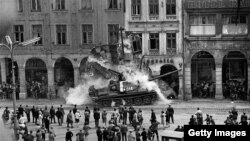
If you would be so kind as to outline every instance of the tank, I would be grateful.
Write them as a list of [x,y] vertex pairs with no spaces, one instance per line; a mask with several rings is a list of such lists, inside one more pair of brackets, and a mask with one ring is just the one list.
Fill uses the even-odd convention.
[[[146,89],[141,88],[140,83],[134,84],[129,82],[125,80],[122,74],[113,70],[107,69],[104,71],[105,73],[104,77],[109,78],[110,78],[113,73],[113,75],[115,74],[118,79],[117,81],[113,80],[110,80],[109,83],[108,87],[97,89],[93,86],[89,87],[89,95],[96,104],[102,105],[106,107],[111,106],[112,101],[113,103],[114,101],[116,105],[149,105],[156,101],[158,97],[156,92],[154,91],[149,91]],[[176,70],[176,71],[171,72],[148,79],[150,80],[148,81],[152,81],[179,71],[180,70]],[[93,66],[91,67],[97,67],[97,65]],[[97,68],[98,71],[101,68]],[[166,98],[168,97],[170,96],[166,96]]]
[[[97,62],[89,61],[91,62],[87,62],[86,69],[87,72],[92,75],[95,76],[101,77],[105,79],[110,80],[108,85],[109,86],[104,88],[98,89],[96,89],[95,86],[90,86],[89,89],[89,95],[96,104],[102,105],[106,107],[112,106],[112,103],[115,102],[115,105],[149,105],[156,101],[158,97],[157,93],[154,91],[150,91],[141,87],[139,82],[136,84],[131,83],[125,80],[122,73],[107,68]],[[106,56],[111,56],[111,61],[106,61],[113,65],[118,65],[121,60],[126,61],[127,61],[124,56],[120,56],[118,55],[123,53],[118,53],[117,48],[117,46],[112,46],[104,45],[102,46],[93,48],[90,53],[96,58],[103,60],[103,58],[109,58]],[[149,81],[152,81],[179,71],[180,70],[178,70],[150,78]],[[144,56],[140,59],[139,69],[142,69],[142,64]]]

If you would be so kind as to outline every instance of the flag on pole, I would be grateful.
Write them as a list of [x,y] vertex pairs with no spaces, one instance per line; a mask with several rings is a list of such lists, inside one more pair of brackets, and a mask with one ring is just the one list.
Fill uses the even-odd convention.
[[112,99],[111,106],[112,107],[116,106],[115,105],[115,103]]
[[123,98],[122,101],[123,106],[127,105],[126,104],[126,102]]

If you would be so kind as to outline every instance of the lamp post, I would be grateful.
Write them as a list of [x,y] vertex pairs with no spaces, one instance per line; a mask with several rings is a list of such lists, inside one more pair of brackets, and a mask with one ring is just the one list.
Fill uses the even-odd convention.
[[8,44],[7,45],[2,43],[0,43],[0,47],[5,47],[9,50],[11,58],[12,77],[12,86],[13,90],[12,93],[13,103],[14,115],[13,113],[14,119],[14,137],[13,135],[14,141],[17,141],[17,122],[16,105],[16,90],[15,81],[14,64],[14,51],[16,46],[26,46],[26,45],[34,43],[40,40],[40,37],[38,37],[28,40],[24,42],[15,42],[13,43],[10,37],[11,36],[5,36],[6,40]]

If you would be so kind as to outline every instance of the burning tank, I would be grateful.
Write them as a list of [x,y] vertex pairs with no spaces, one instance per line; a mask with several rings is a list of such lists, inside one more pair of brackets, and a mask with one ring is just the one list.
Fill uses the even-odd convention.
[[[92,99],[95,102],[100,105],[107,106],[111,106],[112,101],[113,103],[114,101],[116,105],[149,105],[151,104],[158,99],[158,95],[155,91],[151,91],[141,88],[139,80],[137,84],[134,84],[125,80],[123,74],[113,70],[105,68],[96,62],[91,62],[87,65],[91,66],[91,68],[100,73],[107,79],[109,79],[113,78],[115,79],[109,81],[109,83],[108,87],[97,89],[93,86],[89,87],[89,95]],[[179,71],[180,70],[176,70],[176,71],[171,72],[151,78],[150,77],[149,81],[152,81]]]

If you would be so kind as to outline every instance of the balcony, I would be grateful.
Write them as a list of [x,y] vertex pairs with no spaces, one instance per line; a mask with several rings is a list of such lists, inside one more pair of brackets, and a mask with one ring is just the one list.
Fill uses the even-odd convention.
[[141,19],[141,15],[132,15],[131,17],[132,21],[140,21]]
[[230,24],[226,25],[223,25],[223,32],[222,30],[223,35],[247,35],[248,33],[248,25],[246,24],[236,24],[238,25],[234,24]]
[[166,20],[169,21],[173,21],[177,20],[177,16],[175,15],[166,15]]
[[149,55],[159,55],[159,49],[150,49],[149,51]]
[[159,15],[149,15],[149,20],[159,20]]
[[190,28],[190,35],[194,35],[195,36],[199,35],[203,36],[202,35],[204,36],[215,35],[215,25],[191,25]]
[[167,48],[166,50],[166,54],[169,55],[175,55],[177,51],[176,52],[176,48]]

